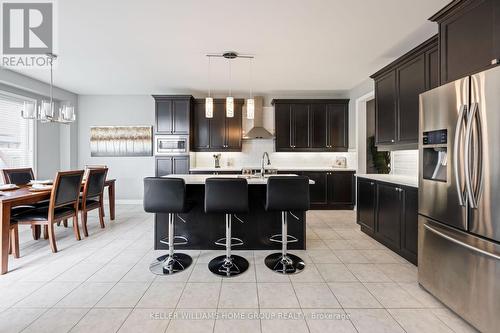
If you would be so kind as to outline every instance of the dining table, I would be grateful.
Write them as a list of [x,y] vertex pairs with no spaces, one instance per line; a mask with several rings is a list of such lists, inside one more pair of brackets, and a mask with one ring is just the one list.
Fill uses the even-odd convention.
[[[34,204],[41,201],[49,199],[51,194],[51,189],[40,191],[31,191],[29,185],[23,185],[15,189],[1,192],[0,197],[0,213],[1,219],[0,228],[1,268],[1,274],[8,273],[9,246],[9,234],[11,215],[11,208],[18,206]],[[109,212],[111,221],[115,219],[115,187],[116,179],[107,179],[105,182],[105,189],[107,186],[109,203]]]

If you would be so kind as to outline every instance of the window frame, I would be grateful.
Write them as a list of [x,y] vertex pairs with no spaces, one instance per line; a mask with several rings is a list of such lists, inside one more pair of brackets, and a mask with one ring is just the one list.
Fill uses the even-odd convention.
[[[32,122],[33,126],[33,134],[29,141],[32,148],[32,154],[33,166],[32,164],[33,171],[36,178],[38,167],[38,147],[37,143],[38,123],[36,119],[26,119],[28,122]],[[39,108],[38,107],[39,101],[35,98],[9,92],[4,90],[0,90],[0,98],[3,96],[7,98],[18,99],[16,100],[27,101],[35,103],[35,109]]]

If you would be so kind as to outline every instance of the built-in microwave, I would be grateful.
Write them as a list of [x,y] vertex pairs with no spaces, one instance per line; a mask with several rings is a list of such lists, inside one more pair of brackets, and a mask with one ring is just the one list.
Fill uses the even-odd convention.
[[155,135],[155,155],[185,155],[189,154],[189,136],[165,135]]

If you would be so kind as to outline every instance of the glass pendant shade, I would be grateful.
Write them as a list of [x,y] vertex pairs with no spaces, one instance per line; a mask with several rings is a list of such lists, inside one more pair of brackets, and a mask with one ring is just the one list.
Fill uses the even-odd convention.
[[205,117],[208,118],[213,118],[213,98],[209,97],[208,97],[206,98],[205,99]]
[[226,117],[230,118],[234,117],[234,98],[229,96],[230,97],[226,97]]
[[253,98],[249,98],[248,100],[247,98],[247,119],[254,119],[255,105],[254,99]]
[[35,102],[25,101],[23,107],[22,111],[21,109],[21,114],[22,118],[27,119],[36,119],[37,117],[36,103]]
[[62,122],[72,122],[76,120],[76,114],[75,116],[74,106],[68,105],[63,105],[60,109],[60,117]]
[[54,103],[52,102],[46,101],[42,101],[40,105],[39,116],[40,114],[40,119],[43,121],[50,121],[54,119]]

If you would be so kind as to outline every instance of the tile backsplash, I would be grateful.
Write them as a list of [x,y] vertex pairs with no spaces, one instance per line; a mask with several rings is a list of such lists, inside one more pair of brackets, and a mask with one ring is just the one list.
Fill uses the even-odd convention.
[[[258,167],[261,162],[261,158],[264,152],[268,152],[273,166],[280,167],[316,167],[333,166],[336,157],[341,156],[346,157],[347,161],[347,167],[355,169],[357,160],[355,152],[335,153],[292,153],[274,152],[274,140],[244,140],[242,146],[242,152],[225,152],[221,153],[221,167]],[[191,168],[200,167],[214,167],[213,153],[205,152],[198,152],[196,153],[191,153]]]
[[399,151],[393,151],[391,154],[391,174],[418,177],[418,164],[419,166],[418,157],[418,150],[403,150]]

